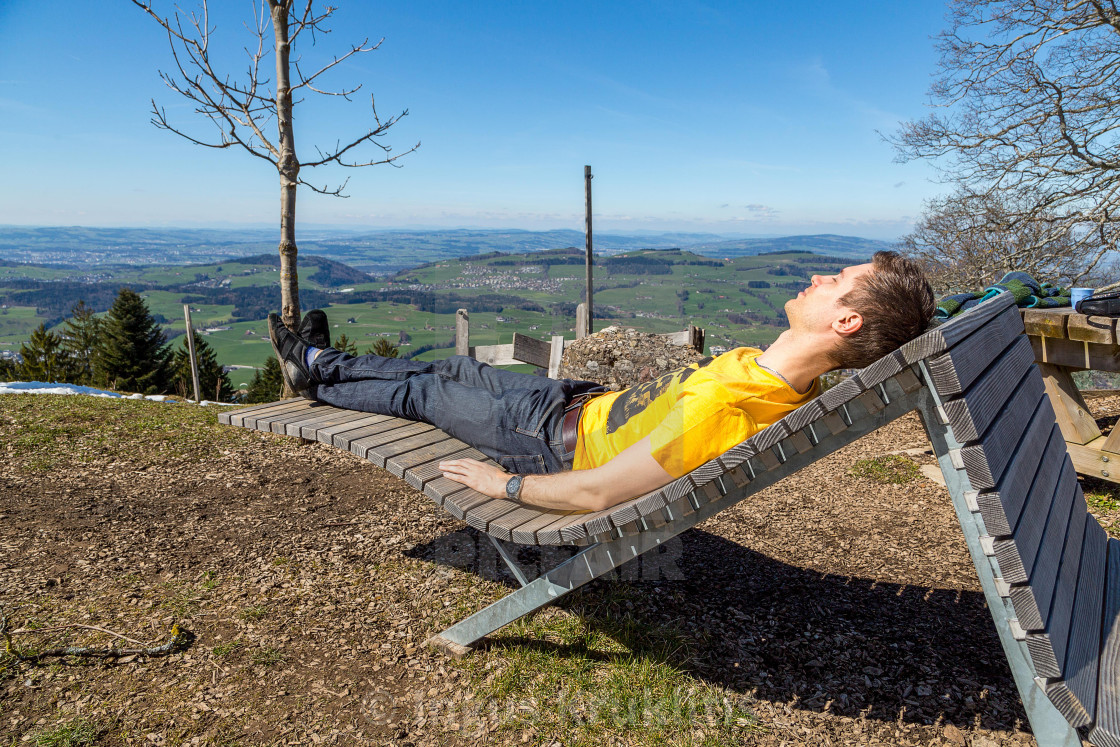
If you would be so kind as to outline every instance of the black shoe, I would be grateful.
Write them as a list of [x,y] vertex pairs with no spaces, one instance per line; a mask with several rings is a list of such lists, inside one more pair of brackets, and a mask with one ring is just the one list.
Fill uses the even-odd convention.
[[285,383],[289,389],[301,396],[308,397],[308,391],[314,382],[305,361],[308,343],[287,329],[278,314],[270,313],[268,317],[269,336],[281,368]]
[[331,346],[329,326],[325,312],[319,309],[314,309],[306,313],[297,329],[296,334],[314,347],[324,349]]

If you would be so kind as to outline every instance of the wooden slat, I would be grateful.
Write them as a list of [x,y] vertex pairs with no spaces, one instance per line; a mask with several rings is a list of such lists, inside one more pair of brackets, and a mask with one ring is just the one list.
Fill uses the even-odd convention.
[[465,457],[453,456],[469,448],[467,444],[444,434],[442,440],[404,454],[397,455],[388,460],[387,466],[397,477],[403,477],[410,470],[430,462],[438,462],[452,458],[467,458]]
[[388,420],[391,416],[364,413],[364,417],[356,420],[333,424],[316,430],[315,437],[319,442],[334,446],[335,436],[354,430]]
[[361,438],[407,426],[414,422],[386,415],[383,419],[372,422],[366,425],[340,432],[334,435],[332,443],[335,447],[350,451],[350,444]]
[[1041,391],[1045,388],[1037,370],[1031,371],[1033,364],[1033,353],[1026,338],[1020,335],[1011,346],[1001,354],[1000,358],[958,398],[945,402],[944,409],[958,441],[964,443],[978,439],[1001,411],[1007,400],[1024,385]]
[[369,413],[331,408],[331,411],[324,410],[319,416],[307,421],[296,421],[286,424],[285,431],[286,435],[311,440],[317,440],[317,429],[328,427],[337,423],[346,423],[366,418]]
[[1086,510],[1085,501],[1074,476],[1072,485],[1067,491],[1059,480],[1058,495],[1064,498],[1062,494],[1068,492],[1068,499],[1054,500],[1043,536],[1031,567],[1029,583],[1012,588],[1010,597],[1020,625],[1025,630],[1043,630],[1047,619],[1059,570],[1062,553],[1067,539],[1072,540],[1075,533],[1083,533],[1083,527],[1079,530],[1071,524],[1071,517],[1075,525],[1080,516],[1082,525]]
[[574,515],[569,519],[567,524],[559,527],[560,537],[565,542],[569,542],[581,540],[599,532],[590,531],[589,527],[605,520],[609,523],[609,515],[613,509],[606,510],[578,515]]
[[644,515],[640,510],[639,505],[643,499],[655,495],[661,494],[661,489],[660,488],[633,499],[629,500],[615,506],[610,519],[615,526],[619,526],[639,519]]
[[1047,696],[1074,727],[1086,726],[1094,721],[1100,646],[1101,618],[1103,603],[1107,545],[1105,532],[1095,520],[1087,520],[1081,566],[1069,640],[1063,668],[1063,679],[1048,683],[1046,689]]
[[1041,309],[1023,309],[1022,314],[1025,330],[1028,335],[1043,336],[1054,338],[1066,338],[1066,323],[1070,312],[1058,312]]
[[1056,678],[1061,676],[1071,625],[1080,568],[1085,542],[1085,528],[1090,520],[1087,514],[1073,517],[1074,523],[1064,548],[1054,595],[1047,618],[1045,632],[1038,634],[1028,633],[1026,642],[1037,675],[1046,678]]
[[[422,492],[442,507],[450,504],[451,500],[457,498],[459,494],[468,491],[473,492],[463,484],[442,476],[440,476],[426,482],[423,487]],[[460,518],[462,514],[460,511],[460,516],[455,518]]]
[[858,372],[859,377],[864,386],[869,387],[879,384],[896,375],[907,365],[900,351],[896,350],[868,366]]
[[849,402],[859,395],[866,389],[859,380],[853,377],[842,381],[838,384],[822,394],[820,398],[826,409],[830,412],[835,410],[841,405]]
[[995,540],[994,546],[1001,573],[1005,581],[1012,584],[1027,582],[1043,536],[1052,506],[1056,504],[1068,514],[1069,503],[1077,485],[1072,463],[1064,458],[1060,472],[1053,470],[1038,470],[1025,508],[1010,539]]
[[254,412],[245,414],[240,423],[241,427],[257,430],[270,431],[269,424],[273,418],[292,412],[303,412],[310,408],[314,403],[307,400],[289,400],[271,407]]
[[956,344],[1009,307],[1014,305],[1014,298],[1008,293],[1003,293],[934,328],[899,348],[907,364],[912,364],[931,356],[939,354]]
[[489,533],[489,526],[491,522],[522,507],[520,503],[506,499],[492,499],[472,508],[466,514],[464,519],[469,525],[481,532]]
[[268,429],[280,436],[288,436],[288,423],[295,423],[314,422],[325,415],[335,414],[339,412],[328,404],[320,404],[312,401],[309,408],[284,413],[270,418],[256,421],[256,427],[263,431],[264,424],[268,424]]
[[827,411],[823,404],[818,397],[806,403],[793,412],[783,418],[783,421],[791,431],[801,430],[810,424],[818,420],[825,415]]
[[559,545],[567,543],[561,535],[561,528],[571,525],[573,517],[577,515],[584,516],[590,515],[590,512],[571,512],[559,517],[556,520],[542,528],[536,530],[537,543],[541,545]]
[[511,526],[516,517],[510,516],[499,520],[504,528],[511,528],[512,541],[522,544],[542,544],[537,536],[540,531],[555,523],[560,519],[569,517],[574,512],[565,511],[539,510],[535,516],[515,526]]
[[1064,459],[1065,449],[1060,432],[1052,422],[1047,432],[1047,412],[1039,409],[1020,443],[1010,465],[993,491],[978,494],[977,499],[987,532],[994,537],[1010,536],[1026,502],[1030,487],[1038,470],[1060,471]]
[[435,428],[427,423],[399,420],[397,423],[386,423],[386,425],[393,424],[399,427],[385,429],[375,433],[351,440],[349,450],[353,453],[365,459],[370,449],[421,433],[430,431]]
[[1099,677],[1095,726],[1089,734],[1090,740],[1099,747],[1120,747],[1120,540],[1113,538],[1108,541],[1107,562]]
[[1053,420],[1053,410],[1043,394],[1040,400],[1034,391],[1022,389],[1012,397],[998,419],[990,426],[980,440],[961,449],[961,457],[972,486],[979,490],[989,489],[996,485],[1013,453],[1027,425],[1035,415],[1036,408],[1041,406],[1048,414],[1048,419]]
[[[442,431],[433,427],[431,429],[403,439],[373,447],[366,453],[366,459],[379,467],[388,468],[388,462],[394,457],[407,454],[416,450],[450,438]],[[403,475],[403,469],[389,470],[399,477]]]
[[967,390],[975,379],[980,376],[997,355],[1013,344],[1023,331],[1022,321],[1016,308],[1008,308],[996,318],[944,354],[930,359],[928,365],[937,390],[943,398],[953,397]]
[[1110,317],[1098,316],[1090,316],[1074,313],[1067,316],[1066,335],[1069,339],[1101,344],[1110,345],[1116,342],[1115,330],[1116,320]]
[[1031,336],[1030,341],[1035,352],[1036,360],[1076,369],[1092,369],[1114,371],[1120,366],[1120,347],[1113,345],[1103,345],[1073,340]]
[[218,421],[222,424],[240,426],[244,417],[261,411],[283,405],[304,401],[301,397],[277,402],[257,404],[252,406],[219,412],[218,417]]
[[529,542],[515,540],[512,530],[535,521],[541,526],[557,517],[557,513],[539,507],[517,504],[515,509],[490,521],[486,530],[490,534],[499,539],[518,542],[522,544],[537,544],[531,529],[528,534]]
[[[443,507],[456,519],[465,520],[467,514],[470,510],[494,499],[467,487],[465,491],[457,491],[445,495]],[[433,485],[439,481],[429,482],[429,487]]]
[[422,490],[428,482],[442,476],[443,472],[438,468],[439,460],[448,460],[462,458],[485,458],[482,454],[473,449],[463,449],[430,461],[424,464],[408,469],[405,473],[404,478],[407,483],[415,489]]

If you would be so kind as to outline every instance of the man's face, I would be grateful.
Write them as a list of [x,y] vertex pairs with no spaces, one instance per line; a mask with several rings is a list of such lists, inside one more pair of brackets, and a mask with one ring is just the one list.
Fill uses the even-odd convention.
[[807,329],[811,331],[822,331],[833,326],[833,323],[852,311],[840,304],[840,299],[854,289],[857,279],[873,271],[873,265],[869,263],[850,266],[833,275],[812,275],[811,285],[785,304],[785,308],[791,329]]

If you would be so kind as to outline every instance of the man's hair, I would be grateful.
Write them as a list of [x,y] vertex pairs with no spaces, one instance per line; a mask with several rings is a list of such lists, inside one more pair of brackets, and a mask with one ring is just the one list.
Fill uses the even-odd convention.
[[878,251],[873,258],[873,271],[857,278],[854,288],[840,299],[841,304],[859,313],[864,321],[858,331],[842,338],[832,353],[838,368],[863,368],[923,333],[928,327],[935,313],[935,301],[932,289],[919,264],[892,251]]

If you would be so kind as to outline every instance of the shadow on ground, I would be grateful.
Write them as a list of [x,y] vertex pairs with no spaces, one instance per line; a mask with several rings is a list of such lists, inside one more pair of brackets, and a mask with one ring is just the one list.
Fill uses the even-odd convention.
[[[603,631],[653,630],[681,638],[686,644],[666,661],[701,679],[759,699],[845,716],[926,724],[948,722],[960,728],[1012,729],[1027,728],[1025,714],[981,593],[876,582],[872,579],[833,575],[785,564],[718,536],[693,528],[669,543],[655,559],[640,558],[622,567],[614,580],[597,580],[558,603]],[[445,534],[408,552],[416,558],[455,567],[513,587],[518,585],[485,536],[470,529]],[[538,548],[507,545],[530,577],[573,554],[575,548]],[[519,639],[499,634],[489,644],[492,648],[526,646],[550,650],[563,657],[570,648],[543,640]],[[651,636],[636,634],[621,642],[639,656],[664,657],[665,647],[646,645]],[[628,615],[637,625],[619,625]]]

